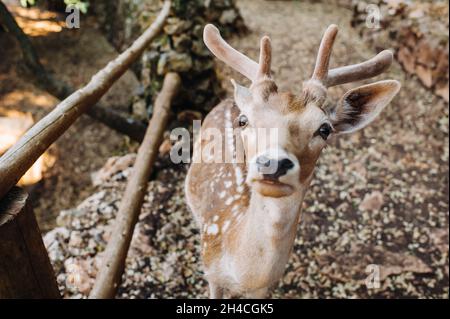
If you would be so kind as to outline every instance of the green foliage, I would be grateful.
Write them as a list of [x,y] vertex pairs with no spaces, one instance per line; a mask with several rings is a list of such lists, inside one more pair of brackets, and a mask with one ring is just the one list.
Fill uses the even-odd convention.
[[[79,10],[83,13],[87,13],[87,12],[89,6],[89,2],[88,1],[78,0],[64,0],[64,4],[65,3],[67,7],[74,7]],[[33,1],[35,0],[31,0]]]
[[20,4],[24,7],[33,6],[36,4],[36,0],[20,0]]
[[[87,12],[89,5],[89,0],[64,0],[66,7],[73,7],[79,10],[83,13],[87,13]],[[24,7],[35,6],[38,0],[20,0],[20,4]]]

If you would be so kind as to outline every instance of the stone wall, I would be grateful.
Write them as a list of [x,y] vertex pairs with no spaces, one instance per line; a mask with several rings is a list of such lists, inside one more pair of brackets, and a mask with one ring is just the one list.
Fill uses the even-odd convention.
[[[448,62],[449,57],[448,6],[448,1],[433,1],[435,2],[396,0],[378,0],[369,2],[361,1],[354,1],[353,8],[353,18],[352,23],[354,27],[358,28],[362,37],[378,50],[382,48],[390,47],[394,48],[396,57],[407,73],[417,76],[423,85],[448,102],[449,98],[449,85]],[[380,29],[367,28],[366,21],[368,15],[367,4],[376,4],[381,11]]]

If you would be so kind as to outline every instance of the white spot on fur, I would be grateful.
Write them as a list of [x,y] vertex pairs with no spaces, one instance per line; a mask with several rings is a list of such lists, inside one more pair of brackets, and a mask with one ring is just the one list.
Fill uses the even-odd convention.
[[231,204],[233,201],[234,200],[233,197],[229,197],[225,202],[225,206],[226,204],[227,206]]
[[230,188],[232,186],[232,182],[230,181],[225,181],[224,184],[226,188]]
[[240,167],[236,167],[235,171],[236,179],[236,183],[239,187],[244,181],[243,175],[242,173],[242,169],[241,171]]
[[221,191],[223,192],[219,193],[219,198],[224,198],[226,196],[226,192],[225,191]]
[[213,221],[216,222],[219,218],[218,214],[217,216],[216,214],[213,218]]
[[227,145],[229,150],[229,154],[234,154],[234,137],[233,133],[231,117],[231,113],[230,109],[227,109],[225,113],[225,124],[226,142]]
[[207,229],[207,234],[212,235],[217,235],[219,231],[219,228],[217,224],[211,224]]

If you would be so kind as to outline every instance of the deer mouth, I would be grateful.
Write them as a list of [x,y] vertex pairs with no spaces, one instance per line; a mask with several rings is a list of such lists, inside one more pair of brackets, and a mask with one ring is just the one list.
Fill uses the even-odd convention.
[[290,185],[281,182],[277,180],[267,179],[259,179],[255,181],[254,185],[257,192],[264,196],[277,198],[291,195],[294,192],[294,188]]

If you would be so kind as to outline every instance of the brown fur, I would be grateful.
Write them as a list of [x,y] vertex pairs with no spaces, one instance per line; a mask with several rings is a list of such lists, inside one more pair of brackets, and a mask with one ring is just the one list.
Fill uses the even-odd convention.
[[[244,179],[246,175],[246,169],[244,164],[219,163],[193,163],[191,166],[190,180],[187,187],[189,192],[194,199],[193,205],[197,211],[202,212],[203,216],[199,216],[203,222],[208,224],[215,223],[221,231],[225,221],[230,220],[229,230],[237,222],[231,211],[234,206],[239,207],[239,212],[244,212],[249,205],[248,186],[243,184],[244,191],[238,200],[233,201],[233,205],[225,205],[226,199],[237,195],[237,186],[235,182],[235,165],[237,165],[242,172]],[[203,123],[202,129],[211,128],[216,128],[220,130],[223,138],[222,144],[225,148],[225,128],[223,124],[225,121],[225,112],[230,111],[232,124],[236,122],[239,111],[232,100],[228,99],[221,103],[208,114]],[[206,248],[203,252],[203,260],[205,265],[209,265],[216,257],[221,255],[223,246],[232,247],[234,238],[229,236],[225,236],[220,231],[218,235],[210,236],[207,232],[201,229],[202,237],[202,242],[207,244]],[[224,181],[226,180],[233,181],[232,185],[228,188],[225,188]],[[220,197],[222,192],[226,192],[226,197]],[[209,141],[202,140],[202,147]],[[214,216],[218,216],[218,220],[214,221]],[[221,173],[224,178],[217,178]],[[204,179],[204,176],[210,176],[211,178]],[[218,180],[213,180],[215,176]],[[208,201],[203,200],[207,197]]]

